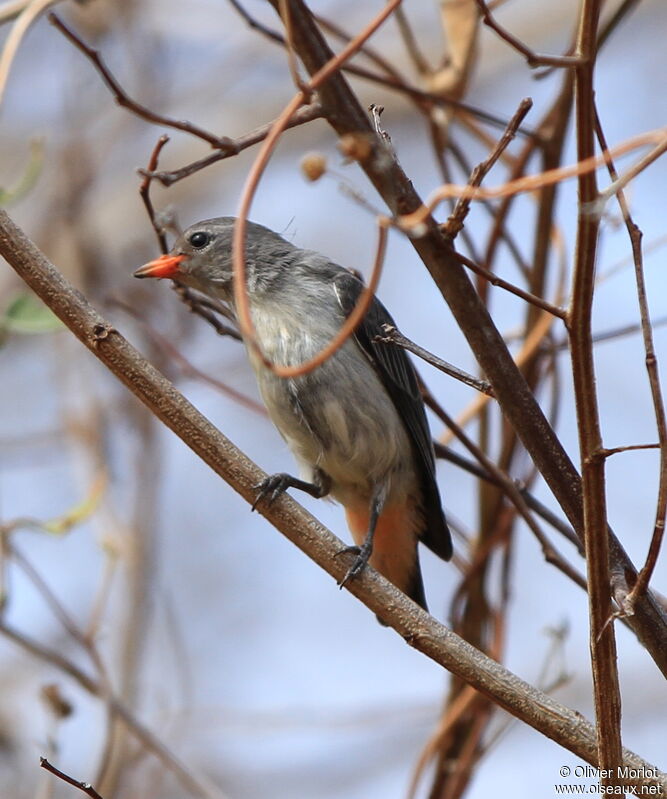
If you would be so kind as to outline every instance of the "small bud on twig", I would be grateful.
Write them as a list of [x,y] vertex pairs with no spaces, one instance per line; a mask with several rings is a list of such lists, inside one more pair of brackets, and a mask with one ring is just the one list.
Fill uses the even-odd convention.
[[315,182],[327,171],[327,164],[326,159],[322,154],[316,153],[310,153],[305,155],[301,162],[301,170],[308,181]]
[[339,150],[347,159],[360,162],[366,161],[372,152],[372,144],[368,135],[357,133],[344,134],[340,139],[338,145]]

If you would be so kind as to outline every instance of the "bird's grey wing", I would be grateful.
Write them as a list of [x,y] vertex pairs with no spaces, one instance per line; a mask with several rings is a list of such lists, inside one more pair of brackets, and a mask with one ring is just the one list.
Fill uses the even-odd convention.
[[[414,367],[404,350],[398,346],[377,341],[376,337],[384,335],[383,324],[395,324],[392,318],[380,301],[374,298],[367,313],[354,334],[356,342],[367,356],[392,400],[411,440],[421,479],[423,509],[426,524],[421,539],[433,552],[448,561],[452,554],[452,541],[442,508],[439,492],[435,478],[435,461],[430,433]],[[344,314],[348,316],[352,311],[363,289],[363,284],[352,274],[342,270],[334,277],[335,292]]]

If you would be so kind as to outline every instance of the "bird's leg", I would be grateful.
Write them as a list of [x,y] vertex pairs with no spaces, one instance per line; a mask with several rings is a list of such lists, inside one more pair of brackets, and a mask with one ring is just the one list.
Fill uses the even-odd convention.
[[281,494],[289,488],[296,488],[305,492],[316,498],[322,498],[329,493],[331,486],[331,478],[320,470],[316,469],[313,474],[313,482],[305,481],[285,473],[278,473],[271,475],[254,487],[258,492],[251,509],[254,511],[260,502],[264,499],[271,505]]
[[380,485],[375,487],[374,492],[371,498],[369,524],[365,539],[361,547],[357,546],[351,546],[347,547],[338,554],[342,554],[348,552],[353,552],[357,554],[356,559],[339,584],[340,589],[352,578],[361,573],[369,561],[373,548],[373,541],[378,521],[386,500],[386,485]]

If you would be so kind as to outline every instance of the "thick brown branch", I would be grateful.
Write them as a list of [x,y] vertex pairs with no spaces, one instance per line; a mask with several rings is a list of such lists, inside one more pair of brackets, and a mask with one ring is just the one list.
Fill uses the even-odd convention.
[[[600,455],[602,445],[596,389],[591,325],[599,222],[599,217],[586,210],[597,198],[597,184],[595,172],[579,175],[579,213],[569,326],[573,380],[581,456],[585,551],[587,564],[590,628],[589,632],[599,759],[603,770],[610,775],[616,775],[621,756],[620,714],[621,708],[614,625],[608,623],[612,613],[610,586],[609,540],[606,509],[605,458]],[[595,113],[593,80],[596,51],[596,33],[600,10],[600,0],[585,0],[582,5],[577,47],[577,53],[583,63],[575,72],[577,151],[579,161],[595,154]],[[619,780],[615,777],[602,779],[603,785],[616,785]]]

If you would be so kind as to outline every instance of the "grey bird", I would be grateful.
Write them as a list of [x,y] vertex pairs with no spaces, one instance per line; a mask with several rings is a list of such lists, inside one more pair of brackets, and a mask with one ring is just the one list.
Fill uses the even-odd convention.
[[[357,557],[342,583],[360,573],[367,562],[422,607],[427,608],[417,549],[419,540],[445,561],[452,556],[452,544],[435,478],[435,457],[414,366],[401,348],[379,341],[384,325],[395,323],[376,297],[355,332],[335,354],[310,373],[292,379],[275,376],[251,349],[247,349],[268,413],[300,465],[302,479],[283,473],[270,476],[259,487],[258,501],[272,501],[290,486],[318,498],[329,495],[344,506]],[[300,249],[264,226],[248,222],[245,244],[247,291],[256,337],[265,356],[274,364],[296,366],[313,357],[328,344],[350,314],[364,287],[356,276],[317,252]],[[232,262],[233,217],[222,217],[195,223],[178,238],[170,253],[135,270],[135,277],[170,278],[226,303],[234,312]]]

